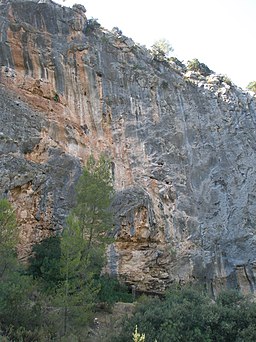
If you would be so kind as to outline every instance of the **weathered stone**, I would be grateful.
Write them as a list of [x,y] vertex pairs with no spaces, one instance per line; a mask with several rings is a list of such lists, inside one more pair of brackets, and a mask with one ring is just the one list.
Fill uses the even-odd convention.
[[[0,184],[1,194],[8,197],[13,203],[16,209],[19,220],[20,238],[20,257],[26,257],[30,252],[32,244],[48,236],[53,231],[57,232],[61,230],[64,224],[67,211],[73,203],[73,197],[69,195],[73,193],[74,182],[78,179],[81,169],[79,161],[70,155],[65,153],[58,143],[53,140],[54,138],[49,135],[49,123],[45,119],[45,113],[41,113],[29,106],[21,100],[19,100],[19,106],[16,105],[14,95],[0,85],[0,117],[1,125],[0,148]],[[47,134],[47,140],[43,137]]]
[[208,78],[199,74],[187,73],[185,67],[176,68],[173,63],[155,61],[146,49],[101,28],[88,25],[83,8],[69,9],[50,2],[32,1],[1,1],[0,6],[1,41],[0,46],[0,128],[0,191],[14,203],[20,223],[20,255],[25,257],[29,252],[32,244],[61,229],[65,224],[65,219],[73,203],[74,187],[81,171],[81,167],[92,152],[96,157],[103,153],[111,157],[114,182],[117,193],[113,206],[116,216],[115,243],[108,247],[108,270],[139,290],[161,292],[173,281],[183,282],[198,279],[206,284],[214,293],[224,286],[238,287],[246,292],[255,290],[256,241],[255,236],[256,207],[255,194],[256,187],[255,128],[256,98],[213,74]]

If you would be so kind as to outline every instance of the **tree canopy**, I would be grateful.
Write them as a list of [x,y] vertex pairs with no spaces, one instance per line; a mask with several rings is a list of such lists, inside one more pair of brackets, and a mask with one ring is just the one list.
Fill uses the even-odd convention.
[[114,192],[112,183],[110,163],[106,158],[102,157],[97,161],[91,155],[78,181],[76,188],[76,203],[67,219],[67,225],[63,232],[60,242],[60,248],[61,252],[60,261],[60,274],[62,281],[59,286],[57,292],[56,302],[58,306],[63,308],[63,334],[75,333],[80,327],[85,326],[91,317],[93,307],[98,293],[100,289],[97,279],[100,275],[101,270],[104,263],[104,255],[106,244],[109,240],[109,233],[112,229],[112,214],[110,208],[111,203]]
[[[62,338],[69,340],[86,339],[88,325],[92,317],[101,287],[100,280],[102,267],[104,263],[104,254],[106,243],[110,240],[109,233],[112,228],[112,217],[110,206],[114,192],[112,183],[110,162],[102,156],[96,161],[91,155],[76,185],[76,202],[67,219],[61,236],[51,236],[33,246],[32,254],[28,261],[28,267],[20,263],[15,252],[18,237],[15,214],[9,202],[4,199],[0,201],[0,331],[12,340],[23,341],[48,341]],[[104,289],[108,288],[108,279],[104,278]],[[101,297],[106,295],[103,290]]]
[[162,61],[169,57],[170,57],[170,53],[174,51],[174,50],[169,41],[165,39],[159,39],[161,40],[157,40],[151,47],[152,53],[155,59]]

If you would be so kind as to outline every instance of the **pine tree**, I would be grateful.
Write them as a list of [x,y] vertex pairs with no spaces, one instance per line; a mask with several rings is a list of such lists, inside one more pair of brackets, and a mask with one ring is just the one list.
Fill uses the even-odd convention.
[[[12,341],[27,341],[32,340],[37,340],[43,329],[44,321],[41,303],[35,284],[32,278],[26,275],[23,265],[19,263],[16,251],[16,246],[18,242],[18,232],[16,222],[16,216],[14,210],[9,202],[5,199],[1,199],[0,202],[0,322],[1,332]],[[37,300],[34,299],[36,294]]]
[[152,55],[153,53],[154,58],[160,61],[163,61],[167,59],[170,55],[170,53],[174,51],[174,50],[168,40],[164,39],[161,39],[157,41],[151,46]]
[[63,232],[60,244],[61,249],[60,266],[60,273],[63,280],[61,285],[57,293],[57,300],[58,306],[62,308],[63,335],[67,335],[76,331],[87,324],[91,317],[92,310],[99,288],[98,284],[95,280],[100,274],[104,261],[104,252],[106,244],[109,240],[108,234],[112,227],[112,217],[110,206],[113,194],[113,189],[110,171],[110,164],[105,158],[101,157],[98,162],[92,157],[90,157],[85,167],[76,187],[76,203],[67,220],[67,225]]
[[67,226],[64,231],[61,241],[60,273],[63,279],[62,284],[57,291],[56,301],[59,307],[62,308],[62,318],[63,325],[62,330],[64,335],[70,334],[74,330],[78,332],[79,327],[86,326],[90,319],[92,312],[92,308],[94,304],[98,289],[94,282],[93,273],[88,269],[89,265],[87,261],[83,256],[84,251],[86,246],[86,242],[82,236],[78,221],[74,221],[73,218],[69,217]]
[[16,217],[13,209],[10,203],[5,199],[1,199],[0,202],[0,281],[4,277],[9,270],[13,268],[16,261],[16,247],[18,239],[18,234],[16,222]]
[[104,250],[105,243],[108,242],[108,233],[112,227],[112,214],[109,208],[112,200],[114,191],[110,171],[110,162],[102,156],[97,163],[92,155],[88,161],[79,180],[76,188],[77,198],[77,203],[71,214],[71,217],[76,218],[79,223],[83,238],[87,241],[86,252],[86,258],[88,259],[91,253],[102,246]]

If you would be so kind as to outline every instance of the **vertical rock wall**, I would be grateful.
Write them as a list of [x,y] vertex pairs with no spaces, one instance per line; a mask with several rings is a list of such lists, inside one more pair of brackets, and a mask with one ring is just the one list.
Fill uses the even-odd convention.
[[252,95],[236,87],[221,76],[213,75],[206,77],[196,73],[186,73],[185,68],[171,63],[155,61],[146,49],[137,45],[129,38],[108,32],[87,20],[82,6],[76,6],[71,10],[48,1],[11,2],[1,1],[1,37],[0,42],[1,122],[6,122],[1,127],[1,192],[15,203],[20,222],[21,238],[21,254],[25,255],[32,243],[63,227],[67,213],[72,204],[72,189],[80,173],[82,164],[92,152],[97,155],[105,152],[113,161],[112,168],[117,195],[114,204],[116,219],[116,242],[108,248],[108,271],[143,291],[161,292],[173,281],[185,282],[195,279],[202,281],[214,292],[224,286],[239,287],[245,292],[254,291],[255,285],[255,119],[255,100]]

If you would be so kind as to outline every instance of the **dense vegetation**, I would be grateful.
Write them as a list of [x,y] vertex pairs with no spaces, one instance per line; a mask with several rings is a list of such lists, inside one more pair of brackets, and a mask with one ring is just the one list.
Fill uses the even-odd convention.
[[144,298],[137,306],[136,312],[132,318],[124,322],[123,329],[120,335],[111,338],[111,341],[122,342],[130,342],[135,326],[140,333],[145,333],[145,342],[206,342],[251,342],[256,341],[256,328],[255,324],[256,316],[256,304],[251,301],[249,297],[246,297],[237,291],[227,291],[220,293],[215,301],[204,291],[193,287],[174,288],[170,289],[164,298]]
[[[109,310],[116,301],[132,301],[132,296],[125,286],[120,285],[117,280],[100,274],[104,263],[104,252],[106,244],[111,242],[112,215],[109,209],[113,194],[109,162],[102,157],[97,163],[94,158],[90,158],[78,182],[76,189],[76,204],[67,219],[66,226],[61,236],[52,236],[42,241],[33,247],[32,255],[26,266],[19,262],[16,253],[18,237],[15,215],[10,203],[5,199],[0,200],[0,340],[7,341],[86,341],[89,327],[99,306]],[[161,298],[143,296],[139,298],[134,315],[124,321],[116,332],[108,340],[112,342],[168,342],[249,342],[256,341],[256,305],[251,299],[236,291],[221,292],[214,301],[203,289],[192,287],[173,287]]]
[[7,337],[7,341],[53,341],[57,340],[66,341],[85,341],[89,325],[92,321],[98,304],[103,302],[107,309],[117,300],[130,301],[132,297],[128,292],[126,287],[122,286],[114,279],[101,275],[101,271],[104,264],[104,252],[106,244],[111,241],[109,234],[112,228],[112,217],[110,206],[113,195],[113,189],[110,170],[110,164],[103,156],[97,163],[92,156],[83,171],[76,188],[76,204],[68,216],[66,226],[61,236],[52,236],[42,241],[33,247],[32,255],[26,266],[18,261],[15,248],[18,238],[15,214],[9,202],[5,199],[0,200],[0,335]]

